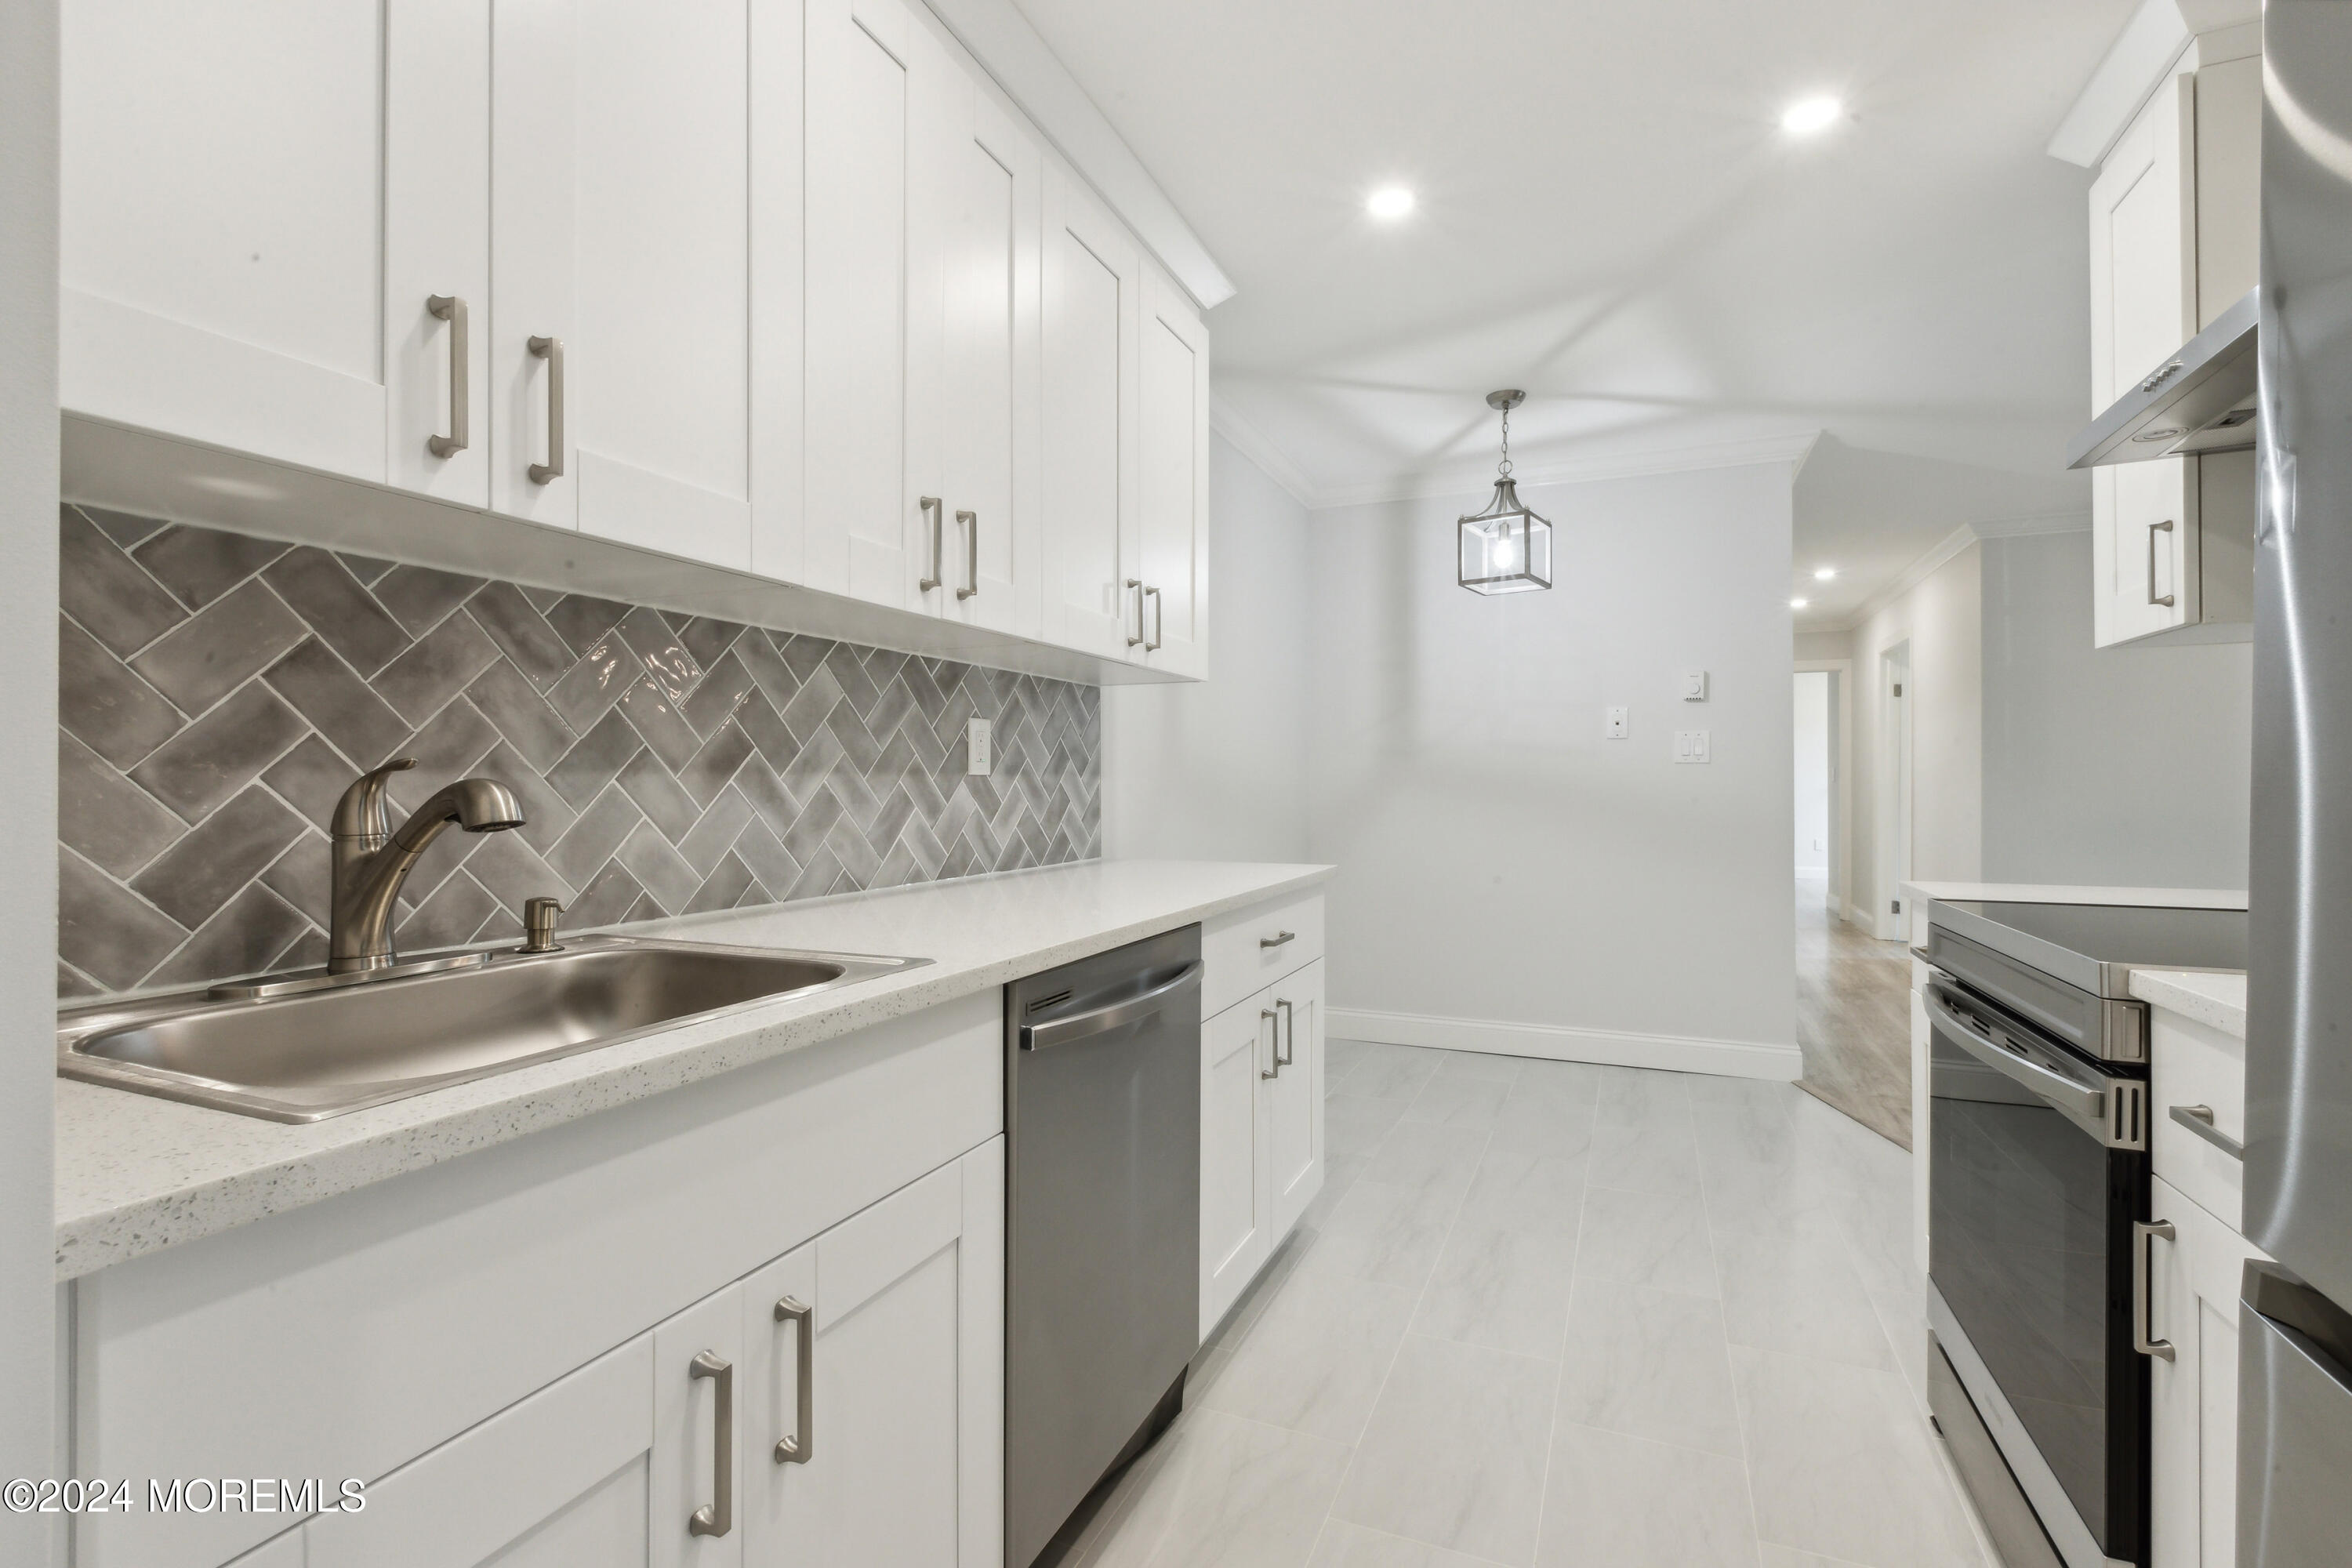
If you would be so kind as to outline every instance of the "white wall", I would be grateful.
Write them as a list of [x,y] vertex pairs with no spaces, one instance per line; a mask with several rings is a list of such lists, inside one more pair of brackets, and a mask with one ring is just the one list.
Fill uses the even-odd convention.
[[[1791,469],[1779,463],[1527,490],[1524,498],[1557,524],[1554,590],[1486,599],[1455,585],[1454,520],[1486,499],[1477,495],[1325,510],[1312,515],[1313,684],[1308,719],[1309,856],[1339,867],[1329,892],[1329,989],[1333,1030],[1556,1054],[1793,1075],[1790,614]],[[1670,735],[1682,727],[1711,731],[1712,763],[1677,766]],[[1712,701],[1682,703],[1676,678],[1700,668],[1713,674]],[[1602,739],[1603,706],[1631,707],[1631,739]],[[1713,1053],[1688,1041],[1736,1043]]]
[[1793,835],[1795,869],[1827,876],[1830,863],[1831,811],[1830,806],[1832,725],[1830,699],[1831,675],[1825,671],[1800,672],[1793,676]]
[[2251,754],[2251,644],[2092,647],[2091,536],[2076,533],[1989,541],[1983,546],[1983,873],[1990,880],[2239,889],[2246,886]]
[[[0,655],[11,675],[0,687],[0,807],[17,829],[0,837],[0,1479],[58,1474],[52,1441],[54,1330],[52,1145],[55,916],[55,851],[47,842],[55,816],[58,414],[56,398],[58,32],[56,0],[13,0],[0,7],[0,536],[8,540],[10,570],[0,575]],[[64,1539],[46,1520],[0,1511],[0,1561],[33,1564]]]
[[1210,605],[1211,679],[1198,684],[1107,688],[1103,693],[1103,839],[1106,857],[1302,861],[1307,858],[1305,722],[1309,641],[1307,515],[1303,508],[1220,436],[1213,440],[1211,468],[1211,552],[1216,589]]
[[1882,684],[1882,659],[1886,651],[1907,641],[1910,648],[1913,757],[1911,875],[1923,879],[1979,880],[1982,873],[1983,682],[1980,571],[1982,544],[1971,543],[1901,595],[1876,608],[1853,634],[1850,650],[1854,676],[1851,900],[1881,937],[1896,935],[1881,872],[1886,854],[1883,830],[1891,826],[1895,805],[1880,747],[1887,699]]

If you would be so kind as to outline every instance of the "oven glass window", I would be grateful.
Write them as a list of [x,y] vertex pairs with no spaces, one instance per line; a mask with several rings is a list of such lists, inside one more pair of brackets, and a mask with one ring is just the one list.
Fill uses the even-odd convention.
[[2108,1150],[2040,1098],[1969,1056],[1938,1027],[1933,1037],[1930,1273],[1935,1285],[2095,1539],[2107,1542],[2108,1356],[2110,1352]]

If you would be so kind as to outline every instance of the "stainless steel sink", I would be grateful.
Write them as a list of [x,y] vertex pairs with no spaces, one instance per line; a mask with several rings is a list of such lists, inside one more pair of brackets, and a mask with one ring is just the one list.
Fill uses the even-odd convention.
[[779,951],[618,937],[580,937],[551,953],[501,953],[358,984],[329,980],[259,988],[225,988],[64,1011],[59,1019],[59,1073],[68,1077],[279,1121],[308,1122],[619,1042],[660,1027],[758,1002],[842,986],[927,963],[928,960]]

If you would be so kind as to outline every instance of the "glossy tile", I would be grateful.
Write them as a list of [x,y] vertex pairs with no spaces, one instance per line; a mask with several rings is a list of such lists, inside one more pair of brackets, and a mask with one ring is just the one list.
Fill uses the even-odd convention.
[[1480,1163],[1458,1213],[1457,1223],[1481,1228],[1525,1232],[1573,1243],[1578,1239],[1585,1186],[1585,1160],[1521,1152],[1490,1145]]
[[1245,1327],[1224,1362],[1201,1389],[1202,1406],[1351,1445],[1360,1439],[1414,1313],[1416,1289],[1355,1279],[1302,1264]]
[[1089,1560],[1093,1568],[1305,1568],[1348,1463],[1349,1449],[1340,1444],[1207,1410],[1191,1414],[1161,1442],[1169,1448],[1146,1489],[1107,1534]]
[[1740,1432],[1720,1304],[1712,1300],[1580,1277],[1575,1284],[1564,1348],[1559,1405],[1560,1420],[1738,1458],[1741,1455]]
[[1421,1088],[1405,1109],[1402,1121],[1491,1130],[1511,1091],[1511,1083],[1507,1079],[1440,1071]]
[[1596,1185],[1586,1194],[1578,1267],[1582,1277],[1686,1294],[1716,1297],[1720,1293],[1704,1201],[1696,1195],[1630,1192]]
[[1744,1466],[1738,1458],[1671,1446],[1586,1426],[1562,1423],[1553,1436],[1538,1568],[1759,1568],[1759,1557]]
[[1427,1284],[1412,1324],[1414,1333],[1553,1362],[1559,1358],[1568,1315],[1571,1279],[1579,1254],[1575,1243],[1522,1230],[1483,1229],[1458,1223],[1452,1230]]
[[1477,1558],[1334,1520],[1327,1521],[1308,1568],[1495,1568],[1490,1560]]
[[1342,1521],[1519,1568],[1534,1563],[1558,1369],[1550,1363],[1415,1335],[1407,1335],[1332,1513]]
[[1933,1436],[1894,1374],[1819,1359],[1735,1347],[1732,1352],[1749,1449],[1759,1534],[1766,1540],[1874,1568],[1978,1568],[1980,1561],[1958,1503],[1932,1450]]

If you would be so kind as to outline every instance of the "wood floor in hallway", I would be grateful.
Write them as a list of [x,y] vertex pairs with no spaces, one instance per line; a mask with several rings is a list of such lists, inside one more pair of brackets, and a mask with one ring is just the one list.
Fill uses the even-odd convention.
[[1909,954],[1904,942],[1878,941],[1827,911],[1823,878],[1801,874],[1796,879],[1796,1023],[1804,1069],[1799,1086],[1904,1148],[1911,1149]]

